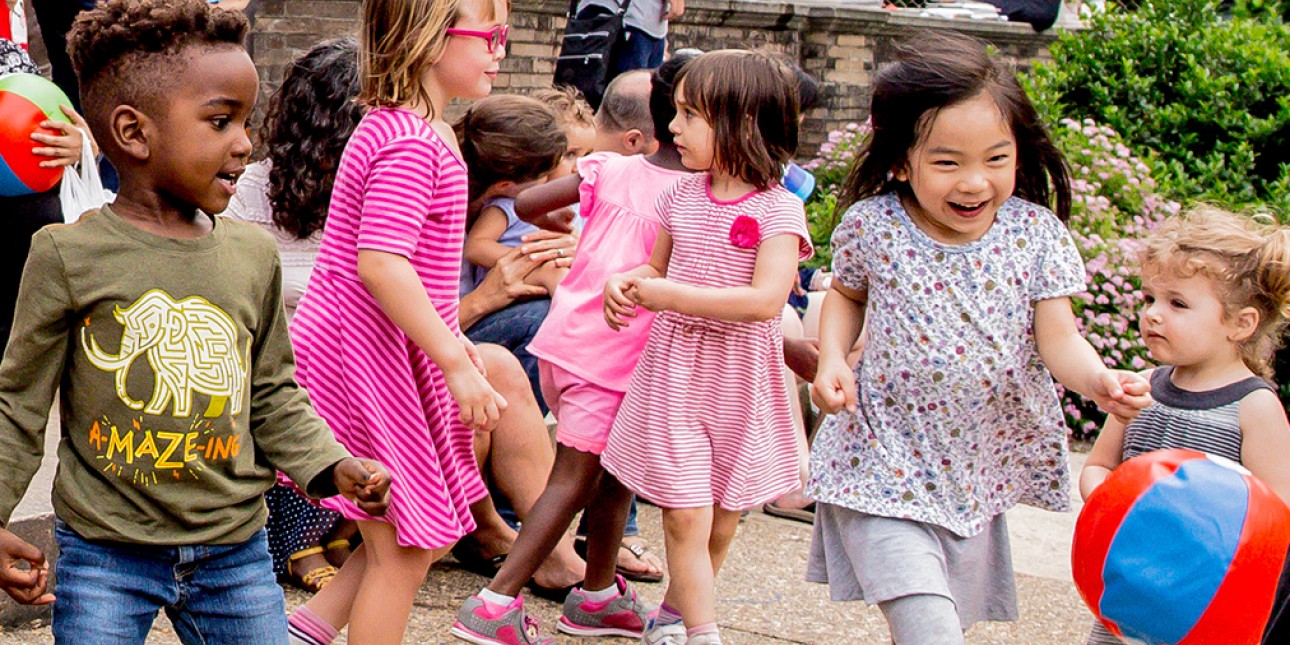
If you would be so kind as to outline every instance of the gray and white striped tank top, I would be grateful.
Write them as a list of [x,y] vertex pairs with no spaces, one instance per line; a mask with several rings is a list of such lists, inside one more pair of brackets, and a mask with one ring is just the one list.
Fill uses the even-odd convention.
[[1242,440],[1239,422],[1240,400],[1259,389],[1273,389],[1270,384],[1258,377],[1251,377],[1216,389],[1196,392],[1181,389],[1173,384],[1170,378],[1173,366],[1164,366],[1154,370],[1150,379],[1154,404],[1143,410],[1136,419],[1126,427],[1122,455],[1124,461],[1143,453],[1161,449],[1185,448],[1220,456],[1240,463]]

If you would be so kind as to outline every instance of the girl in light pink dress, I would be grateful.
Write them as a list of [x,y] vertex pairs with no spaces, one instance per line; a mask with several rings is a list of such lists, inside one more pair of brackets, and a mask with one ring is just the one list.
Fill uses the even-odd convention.
[[475,526],[468,506],[487,495],[472,450],[473,428],[490,428],[506,404],[484,378],[477,353],[458,328],[458,289],[467,202],[467,176],[455,136],[442,116],[451,98],[479,98],[488,94],[505,52],[507,5],[493,0],[367,0],[364,10],[360,47],[361,101],[371,108],[349,140],[338,169],[321,246],[309,284],[291,323],[300,383],[307,388],[316,408],[350,452],[385,462],[400,483],[391,489],[390,513],[373,519],[351,503],[324,505],[359,523],[364,542],[327,586],[289,619],[293,643],[328,644],[347,623],[350,643],[401,643],[413,600],[431,564]]
[[[601,468],[600,457],[632,373],[648,338],[652,315],[645,311],[627,328],[616,331],[606,324],[602,311],[602,292],[607,277],[648,260],[659,232],[659,216],[655,211],[657,198],[688,172],[664,127],[675,113],[669,108],[652,114],[659,136],[659,151],[649,156],[597,152],[577,161],[577,174],[524,190],[515,201],[516,214],[522,219],[537,221],[580,198],[580,212],[585,221],[574,263],[554,294],[548,315],[527,349],[539,359],[542,392],[557,422],[557,450],[552,477],[524,523],[504,565],[487,587],[465,602],[451,633],[477,644],[514,643],[507,635],[519,632],[534,621],[524,613],[520,591],[567,530],[577,511],[587,508],[587,563],[584,584],[568,593],[557,629],[577,636],[620,636],[639,638],[654,608],[641,602],[626,581],[616,574],[617,555],[623,536],[632,494]],[[672,80],[687,56],[661,66],[652,77],[653,104],[670,106]],[[536,634],[520,643],[542,642]]]
[[799,480],[793,421],[783,389],[780,313],[795,279],[797,263],[812,256],[802,202],[780,184],[783,168],[796,150],[798,115],[795,76],[785,65],[759,52],[730,50],[707,53],[684,66],[673,93],[678,115],[670,125],[685,166],[706,172],[682,178],[661,196],[657,208],[663,226],[648,264],[610,278],[604,290],[604,316],[612,327],[630,329],[639,311],[657,311],[647,346],[637,366],[601,459],[604,468],[630,489],[662,507],[671,582],[662,609],[645,632],[644,643],[720,643],[715,614],[715,577],[735,532],[741,511],[768,502],[797,487]]

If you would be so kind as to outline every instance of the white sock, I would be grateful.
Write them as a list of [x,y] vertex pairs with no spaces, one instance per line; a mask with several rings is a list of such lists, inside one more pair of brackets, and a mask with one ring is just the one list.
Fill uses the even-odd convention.
[[505,596],[492,591],[485,586],[477,595],[489,603],[505,607],[510,605],[516,598],[512,596]]
[[617,584],[612,584],[604,590],[593,591],[583,588],[583,594],[586,599],[592,602],[602,602],[610,600],[620,595]]

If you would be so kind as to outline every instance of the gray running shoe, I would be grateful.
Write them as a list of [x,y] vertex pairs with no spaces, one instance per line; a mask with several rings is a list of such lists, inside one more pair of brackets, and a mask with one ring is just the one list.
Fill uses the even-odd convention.
[[620,574],[616,576],[614,582],[619,594],[607,601],[593,602],[587,599],[585,591],[581,588],[574,589],[564,601],[563,612],[557,624],[558,631],[575,636],[619,636],[633,638],[640,638],[648,620],[656,614],[658,608],[645,604],[639,600],[635,591]]
[[658,625],[654,618],[650,619],[640,640],[642,645],[686,645],[687,641],[685,624],[680,622]]
[[523,598],[517,596],[507,607],[491,603],[476,595],[468,598],[458,613],[457,621],[451,629],[453,635],[477,645],[550,645],[554,641],[541,637],[537,620],[526,615],[523,606]]

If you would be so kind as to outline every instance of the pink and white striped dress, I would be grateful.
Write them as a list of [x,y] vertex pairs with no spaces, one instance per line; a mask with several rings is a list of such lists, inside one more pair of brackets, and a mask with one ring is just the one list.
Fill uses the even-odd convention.
[[[779,318],[755,322],[731,322],[668,311],[658,313],[601,457],[601,464],[630,489],[665,508],[693,508],[719,505],[726,510],[743,510],[774,499],[799,485],[798,462],[791,414],[783,383],[782,333]],[[760,243],[773,236],[787,234],[799,236],[800,260],[812,256],[801,200],[779,186],[730,202],[717,201],[710,193],[708,173],[682,177],[660,197],[657,208],[662,226],[674,241],[666,277],[684,284],[718,288],[750,285]],[[732,241],[731,228],[740,217],[756,220],[756,237],[742,247]]]
[[308,391],[317,410],[353,455],[380,461],[393,474],[390,508],[385,518],[371,518],[341,496],[323,500],[323,505],[356,520],[384,519],[395,525],[400,545],[431,549],[448,545],[476,528],[468,506],[487,494],[472,454],[472,432],[458,421],[458,408],[450,394],[441,371],[385,314],[361,282],[357,268],[358,250],[378,250],[409,258],[439,315],[452,330],[458,331],[458,288],[467,200],[467,178],[465,164],[421,117],[404,109],[375,109],[363,119],[348,143],[339,166],[316,268],[290,325],[298,364],[297,379]]

